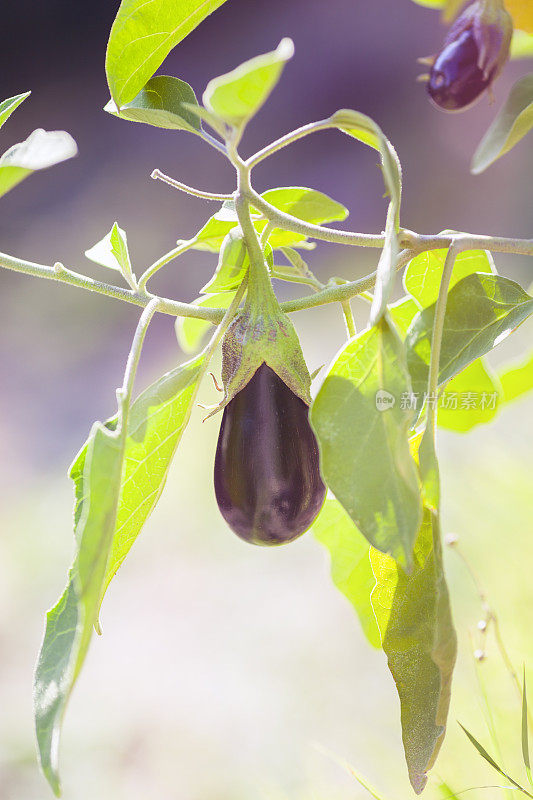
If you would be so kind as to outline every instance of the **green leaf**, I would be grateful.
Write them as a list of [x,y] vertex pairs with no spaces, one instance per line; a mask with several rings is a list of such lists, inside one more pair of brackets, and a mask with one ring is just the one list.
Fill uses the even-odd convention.
[[523,31],[515,29],[512,37],[510,54],[511,59],[528,58],[533,57],[533,35],[527,33]]
[[[446,249],[423,252],[414,258],[409,264],[405,272],[403,281],[405,289],[417,302],[420,308],[424,308],[436,302],[438,295],[444,265],[447,253]],[[476,272],[497,274],[492,255],[486,251],[465,251],[457,254],[452,273],[449,289],[465,277]]]
[[456,655],[456,637],[452,622],[448,592],[443,571],[440,532],[437,517],[426,510],[414,549],[414,569],[409,575],[391,558],[375,550],[371,550],[371,560],[377,583],[372,595],[372,603],[381,632],[383,647],[400,697],[403,744],[411,783],[415,792],[421,793],[427,781],[427,773],[434,764],[444,737],[450,700],[451,682]]
[[349,213],[348,209],[322,192],[304,187],[290,186],[267,190],[260,196],[277,209],[307,222],[315,224],[322,224],[337,221],[342,221],[346,219]]
[[418,455],[424,505],[432,511],[437,512],[440,505],[440,474],[433,433],[430,427],[426,427],[421,439],[418,451]]
[[70,470],[76,487],[75,528],[77,551],[67,588],[55,607],[48,613],[46,630],[35,677],[35,709],[37,737],[42,768],[55,793],[59,796],[58,747],[61,724],[70,694],[83,664],[94,627],[99,631],[98,612],[107,587],[126,556],[161,494],[174,452],[189,418],[198,384],[206,366],[203,352],[195,359],[168,373],[142,393],[130,407],[127,425],[118,426],[118,416],[103,425],[97,422]]
[[530,798],[533,798],[533,795],[531,794],[505,772],[489,754],[472,734],[460,723],[459,724],[466,735],[479,753],[492,767],[515,787]]
[[242,127],[261,108],[276,85],[287,62],[294,55],[294,46],[291,40],[286,38],[281,41],[276,50],[249,60],[230,72],[214,79],[209,82],[203,95],[203,105],[234,127]]
[[170,3],[166,0],[122,0],[110,34],[106,57],[106,72],[112,98],[119,108],[133,100],[162,63],[170,51],[210,14],[223,4],[224,0],[182,0]]
[[29,90],[28,92],[19,94],[6,99],[0,103],[0,129],[7,120],[16,109],[31,93]]
[[119,227],[117,222],[115,222],[110,232],[102,239],[89,249],[85,251],[85,256],[90,260],[100,265],[120,272],[131,287],[136,290],[137,285],[135,276],[132,271],[131,262],[127,245],[127,239],[125,231]]
[[103,109],[107,112],[123,119],[147,124],[164,129],[185,130],[196,133],[201,129],[200,118],[185,105],[197,103],[194,91],[189,84],[172,76],[158,75],[150,79],[133,100],[125,104],[119,109],[112,98]]
[[417,469],[409,450],[408,431],[414,419],[413,411],[401,408],[400,397],[410,392],[411,388],[401,341],[389,322],[383,318],[377,326],[360,334],[343,347],[330,368],[311,410],[311,418],[320,446],[322,472],[327,484],[353,520],[360,531],[375,548],[390,553],[408,569],[412,563],[412,548],[421,522],[421,504]]
[[384,313],[393,290],[397,257],[399,252],[398,234],[402,186],[401,164],[394,148],[377,124],[368,116],[349,109],[344,109],[337,112],[330,118],[330,122],[344,132],[378,151],[381,156],[381,166],[385,185],[390,201],[385,228],[385,242],[378,265],[371,314],[371,325],[376,324]]
[[471,172],[476,175],[484,171],[499,158],[511,150],[533,127],[533,73],[520,79],[513,87],[506,102],[497,115],[479,145],[474,155],[471,166]]
[[206,368],[205,353],[202,352],[192,360],[167,373],[145,390],[133,403],[130,410],[127,436],[125,446],[124,465],[115,531],[102,596],[131,548],[162,493],[174,454],[190,417],[200,381]]
[[404,339],[408,329],[418,312],[419,308],[415,301],[410,297],[404,297],[388,307],[389,314],[401,336]]
[[503,396],[503,401],[507,403],[519,398],[533,389],[533,353],[522,362],[503,369],[498,373],[498,378],[502,388]]
[[[176,335],[180,346],[185,353],[190,354],[196,352],[199,348],[205,335],[212,328],[212,324],[208,321],[191,317],[177,317],[175,323]],[[218,294],[210,294],[197,298],[192,304],[196,306],[212,308],[227,309],[232,301],[234,294],[226,291]]]
[[332,498],[328,498],[312,527],[313,533],[319,542],[328,549],[331,559],[331,572],[333,583],[346,597],[352,605],[358,616],[365,635],[373,647],[380,648],[381,640],[375,617],[370,600],[370,596],[376,582],[371,566],[368,542],[363,537],[338,501]]
[[227,234],[222,243],[217,267],[213,277],[200,291],[204,294],[208,293],[212,294],[235,289],[241,282],[245,275],[249,265],[249,256],[240,227],[235,227]]
[[73,138],[66,131],[58,131],[48,132],[37,128],[26,140],[13,146],[3,154],[0,160],[0,196],[4,195],[18,184],[34,171],[44,169],[71,158],[77,154],[77,147]]
[[[439,371],[439,386],[453,377],[473,361],[489,352],[505,338],[533,312],[533,299],[516,283],[504,277],[476,273],[460,280],[449,293],[444,324]],[[427,385],[435,308],[434,304],[418,314],[411,326],[406,337],[407,357],[414,395],[422,397]]]
[[498,381],[485,359],[481,358],[475,360],[447,383],[439,399],[438,416],[439,427],[462,433],[467,432],[479,424],[485,424],[491,421],[497,414],[502,401],[501,389]]
[[88,442],[73,464],[70,474],[75,483],[76,496],[75,517],[75,535],[77,550],[66,590],[55,606],[48,612],[45,634],[35,675],[34,698],[37,740],[42,770],[56,795],[61,795],[58,768],[58,753],[61,724],[69,697],[83,664],[97,618],[105,577],[109,552],[115,529],[126,433],[124,429],[113,432],[99,422],[93,426]]

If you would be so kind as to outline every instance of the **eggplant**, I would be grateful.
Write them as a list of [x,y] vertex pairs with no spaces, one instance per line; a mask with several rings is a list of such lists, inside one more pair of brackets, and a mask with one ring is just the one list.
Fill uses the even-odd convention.
[[250,543],[261,545],[278,545],[292,541],[307,530],[321,509],[327,490],[320,476],[318,443],[308,420],[309,410],[307,404],[291,390],[264,361],[248,382],[230,401],[224,408],[214,466],[214,483],[217,502],[221,513],[228,525],[239,537]]

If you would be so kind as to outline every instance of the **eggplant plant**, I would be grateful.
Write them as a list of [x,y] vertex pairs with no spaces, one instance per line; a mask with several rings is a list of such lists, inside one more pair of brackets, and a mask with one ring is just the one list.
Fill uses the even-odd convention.
[[[447,231],[430,235],[412,231],[401,224],[402,171],[396,150],[376,122],[357,110],[343,109],[294,130],[245,158],[240,145],[247,126],[272,93],[294,51],[290,40],[208,82],[200,104],[192,87],[178,77],[155,74],[168,52],[224,1],[169,3],[164,0],[123,0],[111,31],[105,63],[111,96],[105,108],[120,124],[129,121],[196,136],[233,166],[236,191],[225,193],[191,187],[155,168],[151,178],[215,205],[215,211],[193,236],[183,239],[136,276],[125,232],[117,225],[85,255],[121,276],[122,284],[97,281],[58,263],[46,266],[0,252],[0,267],[116,298],[142,308],[117,396],[118,411],[105,422],[96,421],[69,471],[75,487],[74,529],[76,552],[64,592],[49,613],[35,675],[34,708],[40,766],[54,793],[60,795],[59,740],[65,711],[99,621],[104,594],[161,496],[169,469],[215,353],[221,349],[223,400],[209,414],[221,420],[214,470],[214,490],[222,516],[237,535],[251,544],[284,545],[309,530],[330,552],[333,579],[355,608],[370,644],[384,651],[400,700],[402,735],[409,777],[415,793],[422,793],[445,734],[457,645],[442,557],[438,427],[464,432],[489,421],[512,400],[533,387],[533,359],[529,354],[522,368],[506,365],[495,376],[484,357],[533,313],[533,297],[515,281],[498,273],[493,255],[503,253],[533,257],[533,239]],[[325,130],[333,130],[377,152],[388,205],[382,232],[362,233],[331,227],[349,215],[343,204],[312,188],[293,186],[257,190],[253,169],[282,149]],[[510,36],[507,30],[484,78],[474,61],[484,30],[463,15],[433,65],[432,96],[437,99],[437,71],[452,81],[438,102],[446,107],[467,105],[487,88],[505,59]],[[345,320],[346,340],[325,371],[315,394],[292,316],[326,303],[338,307]],[[135,378],[146,332],[155,314],[175,316],[178,342],[191,356],[134,397]],[[69,134],[37,132],[0,158],[0,191],[4,194],[34,170],[75,155],[75,145]],[[151,278],[192,249],[217,256],[213,276],[191,304],[156,294],[149,289]],[[376,269],[367,276],[320,281],[305,262],[305,252],[317,242],[371,248],[376,252]],[[359,296],[369,303],[368,327],[357,332],[349,301]],[[280,303],[275,288],[283,281],[301,285],[298,298]],[[0,124],[27,97],[21,94],[0,104]],[[401,272],[404,294],[392,302]],[[474,73],[474,90],[465,87]]]

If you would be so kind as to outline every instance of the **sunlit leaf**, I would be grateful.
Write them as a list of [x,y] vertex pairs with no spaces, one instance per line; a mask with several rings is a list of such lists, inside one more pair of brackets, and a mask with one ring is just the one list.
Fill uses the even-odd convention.
[[262,198],[279,210],[305,221],[316,224],[322,224],[334,221],[342,221],[346,219],[349,212],[345,206],[319,191],[305,187],[291,186],[271,189],[262,193]]
[[75,460],[70,473],[76,488],[75,524],[76,556],[70,572],[68,585],[58,602],[48,613],[45,634],[35,675],[34,698],[37,741],[42,770],[56,795],[60,794],[58,763],[60,729],[68,700],[84,661],[97,618],[115,526],[120,489],[126,431],[112,431],[100,423],[96,423],[84,448]]
[[312,527],[313,534],[329,551],[331,559],[331,571],[333,583],[345,595],[356,611],[365,635],[372,646],[379,648],[381,644],[380,634],[370,600],[370,596],[376,582],[370,562],[369,545],[338,501],[330,497],[325,503],[318,517]]
[[533,353],[523,361],[501,369],[498,374],[498,378],[502,388],[504,402],[507,403],[516,399],[533,390]]
[[166,0],[122,0],[110,33],[106,57],[106,72],[112,98],[119,108],[133,100],[161,64],[170,51],[210,14],[223,4],[224,0],[182,0],[170,3]]
[[412,563],[412,549],[421,521],[421,503],[417,470],[409,449],[408,432],[414,417],[414,411],[402,407],[400,399],[411,391],[402,344],[397,333],[385,318],[377,326],[360,334],[343,347],[330,368],[311,410],[311,418],[320,446],[322,471],[326,482],[367,540],[383,552],[389,552],[406,567]]
[[[475,273],[460,280],[449,293],[444,324],[439,371],[439,385],[453,377],[473,361],[491,350],[505,338],[533,312],[533,299],[516,283],[500,276]],[[417,315],[406,336],[407,358],[414,394],[422,399],[427,385],[435,307],[431,305]]]
[[347,134],[372,147],[380,153],[382,172],[387,193],[390,199],[385,228],[385,241],[378,265],[370,321],[373,326],[385,312],[394,285],[396,264],[399,248],[397,233],[399,225],[402,185],[402,175],[400,162],[394,148],[377,124],[368,116],[352,110],[344,109],[335,113],[330,119],[331,123]]
[[[447,250],[443,249],[422,252],[410,262],[405,272],[403,281],[405,289],[417,302],[420,308],[424,308],[436,302],[438,296]],[[450,281],[450,289],[463,278],[476,272],[496,274],[496,270],[492,256],[488,251],[465,251],[458,254],[455,260]]]
[[212,279],[200,290],[203,294],[207,293],[214,294],[219,292],[230,291],[236,288],[242,280],[249,265],[249,256],[240,227],[235,227],[227,234],[222,243],[216,270]]
[[85,251],[85,256],[90,260],[100,265],[120,272],[131,287],[136,288],[136,280],[132,270],[131,262],[127,245],[127,239],[125,231],[119,227],[117,222],[115,222],[110,232],[92,247]]
[[293,57],[294,47],[291,39],[282,39],[276,50],[256,57],[242,64],[230,72],[214,79],[209,82],[203,96],[203,105],[230,124],[238,127],[244,125],[262,106],[277,83],[286,62]]
[[458,432],[467,432],[478,425],[490,422],[497,414],[502,402],[501,388],[499,382],[485,359],[481,358],[472,362],[446,384],[438,402],[438,421],[439,427]]
[[44,169],[71,158],[77,154],[77,146],[73,138],[66,131],[55,131],[49,132],[37,128],[26,140],[13,146],[3,154],[0,160],[0,196],[4,195],[34,171]]
[[513,87],[506,102],[497,115],[477,148],[472,161],[471,170],[473,174],[479,174],[499,158],[511,150],[533,127],[533,73],[520,79]]
[[511,45],[511,58],[514,59],[529,58],[533,57],[533,35],[532,35],[520,30],[515,30],[513,34]]
[[419,308],[415,301],[410,297],[404,297],[387,308],[394,323],[402,338],[404,338],[408,329],[419,310]]
[[19,94],[6,99],[0,102],[0,129],[6,121],[16,109],[31,93],[29,90],[28,92]]
[[196,132],[200,130],[200,118],[184,105],[196,103],[196,99],[193,89],[185,82],[174,77],[158,75],[151,78],[131,102],[123,104],[119,110],[113,98],[108,102],[104,110],[114,115],[127,120],[144,123],[161,128]]
[[381,633],[383,646],[400,698],[403,743],[411,784],[418,795],[425,786],[428,772],[434,764],[444,737],[450,700],[451,682],[456,655],[456,637],[451,617],[448,592],[443,572],[440,533],[437,516],[425,511],[424,520],[417,537],[414,552],[414,567],[412,573],[408,575],[392,558],[372,549],[371,560],[377,583],[371,599]]
[[[180,346],[185,353],[190,354],[196,352],[199,348],[205,335],[212,329],[212,325],[209,321],[191,317],[180,316],[176,318],[175,326],[177,339]],[[198,298],[192,304],[196,306],[212,308],[227,309],[232,301],[234,295],[232,292],[227,291],[217,294],[208,294]]]

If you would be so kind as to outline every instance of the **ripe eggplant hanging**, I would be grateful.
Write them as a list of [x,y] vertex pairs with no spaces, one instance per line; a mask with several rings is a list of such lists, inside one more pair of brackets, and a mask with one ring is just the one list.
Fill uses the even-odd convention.
[[310,526],[323,504],[326,489],[320,476],[318,445],[308,419],[308,405],[296,395],[266,363],[262,363],[249,381],[229,402],[224,409],[215,460],[214,479],[217,502],[223,517],[237,535],[248,542],[261,545],[277,545],[291,541],[299,536]]
[[500,73],[509,56],[509,51],[513,28],[512,19],[503,6],[502,0],[476,0],[460,15],[452,26],[439,53],[435,57],[421,59],[422,63],[429,63],[431,67],[427,82],[427,90],[431,100],[436,106],[445,111],[461,111],[473,105],[494,82]]

